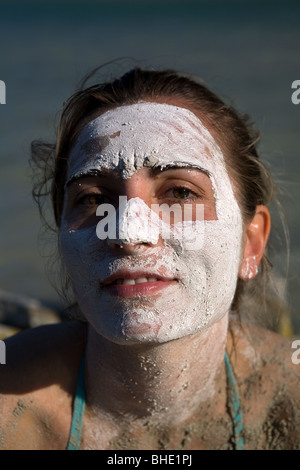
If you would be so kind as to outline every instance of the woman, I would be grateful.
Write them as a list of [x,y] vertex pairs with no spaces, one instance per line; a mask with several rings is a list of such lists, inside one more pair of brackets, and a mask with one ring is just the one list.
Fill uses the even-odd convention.
[[299,403],[299,367],[292,364],[290,343],[275,333],[241,320],[242,302],[250,285],[253,300],[261,301],[261,294],[269,280],[265,251],[270,229],[270,215],[267,207],[272,191],[271,180],[258,158],[255,138],[242,117],[200,83],[171,71],[156,72],[134,69],[113,82],[90,87],[75,93],[65,105],[60,120],[56,147],[33,145],[35,160],[40,166],[41,150],[47,151],[47,165],[52,158],[54,168],[43,183],[51,182],[51,196],[59,238],[59,248],[73,292],[78,319],[53,326],[41,327],[24,332],[7,340],[7,364],[2,369],[1,391],[2,395],[1,446],[5,449],[294,449],[300,448]]

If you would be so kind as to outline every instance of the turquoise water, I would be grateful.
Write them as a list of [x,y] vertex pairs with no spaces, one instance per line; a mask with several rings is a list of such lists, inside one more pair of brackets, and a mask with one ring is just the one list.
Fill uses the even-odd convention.
[[[299,209],[300,199],[299,177],[300,173],[299,142],[300,132],[300,106],[293,105],[291,99],[293,80],[300,80],[300,30],[299,26],[300,8],[299,2],[283,1],[181,1],[110,1],[97,2],[67,1],[22,2],[18,1],[0,2],[0,79],[6,83],[6,105],[0,105],[0,192],[1,229],[0,238],[0,289],[21,293],[53,302],[59,300],[44,274],[44,260],[40,255],[37,239],[40,224],[37,210],[31,198],[31,179],[28,163],[30,141],[35,138],[53,138],[54,119],[63,102],[72,92],[83,75],[99,64],[121,57],[130,57],[139,60],[142,66],[169,67],[200,75],[206,83],[225,99],[234,103],[240,111],[249,113],[262,133],[261,154],[267,162],[287,195],[279,198],[284,206],[290,230],[291,254],[289,297],[294,310],[299,310],[300,293],[299,275],[300,251],[299,247],[300,233]],[[280,267],[284,262],[284,248],[279,246],[276,262]],[[112,68],[117,72],[132,64],[129,59]]]

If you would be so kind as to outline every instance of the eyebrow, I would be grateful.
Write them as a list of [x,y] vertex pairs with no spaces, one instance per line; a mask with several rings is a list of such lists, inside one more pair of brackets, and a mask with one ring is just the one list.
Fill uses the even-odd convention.
[[[198,165],[185,162],[176,162],[168,164],[159,164],[149,167],[150,173],[153,177],[166,171],[173,170],[181,170],[179,169],[188,170],[194,170],[198,172],[206,175],[210,178],[211,174],[209,171]],[[105,177],[112,174],[112,170],[102,169],[98,169],[94,169],[86,170],[78,173],[73,176],[66,182],[65,187],[69,187],[73,183],[83,178],[88,177]],[[148,168],[145,164],[144,168]],[[118,170],[113,170],[114,173]]]
[[90,177],[103,177],[107,176],[112,173],[111,172],[110,170],[104,169],[89,169],[91,170],[86,170],[79,172],[72,176],[71,177],[65,184],[65,188],[69,187],[70,185],[83,178]]
[[201,173],[203,173],[209,177],[212,176],[210,172],[199,165],[189,163],[185,162],[175,162],[177,163],[163,164],[155,165],[152,167],[150,169],[152,175],[155,176],[160,173],[170,170],[181,170],[179,169],[188,170],[195,170]]

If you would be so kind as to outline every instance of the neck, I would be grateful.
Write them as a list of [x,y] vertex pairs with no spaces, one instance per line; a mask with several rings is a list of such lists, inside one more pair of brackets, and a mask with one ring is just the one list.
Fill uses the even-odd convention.
[[150,419],[155,420],[164,418],[166,422],[179,422],[189,418],[207,401],[212,400],[224,378],[224,357],[227,335],[228,317],[227,315],[206,330],[199,333],[161,344],[149,345],[144,344],[125,346],[112,343],[101,337],[90,326],[88,331],[86,381],[87,401],[95,413],[105,413],[123,420]]

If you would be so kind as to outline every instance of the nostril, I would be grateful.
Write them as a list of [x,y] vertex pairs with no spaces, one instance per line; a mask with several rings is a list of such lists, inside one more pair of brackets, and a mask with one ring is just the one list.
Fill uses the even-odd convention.
[[124,243],[122,241],[118,240],[110,240],[108,237],[107,239],[108,245],[113,248],[116,247],[122,249],[124,248]]

